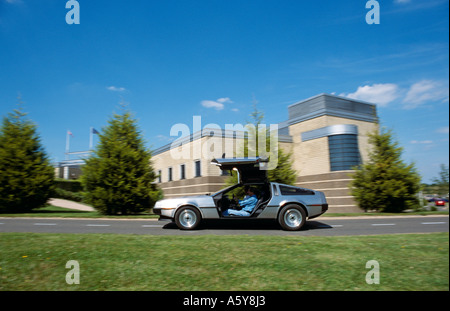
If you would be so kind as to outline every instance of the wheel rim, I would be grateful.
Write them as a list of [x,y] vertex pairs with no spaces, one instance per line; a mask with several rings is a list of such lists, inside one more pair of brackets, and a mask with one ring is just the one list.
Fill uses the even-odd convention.
[[290,209],[286,211],[284,215],[284,221],[287,226],[291,228],[294,228],[299,227],[302,221],[302,216],[300,212],[296,209]]
[[182,226],[187,227],[185,228],[190,228],[194,226],[197,220],[197,216],[194,211],[190,210],[184,210],[180,215],[179,220]]

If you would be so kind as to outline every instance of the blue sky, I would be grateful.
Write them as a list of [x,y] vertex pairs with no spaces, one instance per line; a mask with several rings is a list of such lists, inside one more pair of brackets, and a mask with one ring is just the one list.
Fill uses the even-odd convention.
[[154,148],[170,143],[170,128],[176,123],[192,124],[193,115],[201,115],[203,124],[245,123],[252,108],[252,100],[257,99],[259,109],[265,112],[265,123],[277,123],[287,120],[287,105],[321,93],[331,93],[376,103],[382,125],[392,129],[404,152],[405,162],[415,161],[425,183],[438,174],[440,164],[449,164],[449,62],[449,0],[380,0],[380,24],[368,25],[365,20],[367,1],[232,0],[228,1],[207,0],[185,1],[178,0],[146,1],[78,0],[80,7],[80,24],[66,24],[66,0],[0,0],[0,115],[4,116],[16,107],[19,92],[30,118],[37,124],[45,148],[54,161],[63,161],[67,129],[72,132],[71,151],[88,150],[90,126],[100,131],[121,102],[126,102],[135,114],[149,147]]

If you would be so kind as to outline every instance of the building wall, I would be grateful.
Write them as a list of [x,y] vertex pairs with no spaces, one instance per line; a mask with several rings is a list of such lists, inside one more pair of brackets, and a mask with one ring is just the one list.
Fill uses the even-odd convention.
[[[186,141],[180,146],[153,155],[152,160],[156,173],[161,169],[161,182],[169,182],[168,169],[170,166],[172,169],[172,181],[176,181],[181,179],[181,165],[185,164],[185,178],[190,179],[200,177],[219,176],[223,173],[217,166],[209,164],[213,158],[220,158],[225,152],[227,157],[233,157],[233,152],[228,148],[233,145],[233,149],[240,148],[233,138],[227,137],[209,136],[204,136],[192,141]],[[196,176],[195,165],[195,161],[200,161],[200,176]]]
[[351,175],[355,172],[351,171],[340,171],[322,174],[317,174],[298,177],[296,185],[302,187],[308,188],[324,192],[330,207],[328,212],[359,212],[361,211],[357,205],[353,197],[350,193],[349,184],[352,179]]
[[358,130],[358,145],[362,162],[365,162],[368,158],[370,147],[368,140],[368,134],[377,128],[377,124],[368,122],[331,116],[322,116],[289,126],[289,131],[293,141],[292,147],[294,158],[294,167],[300,176],[305,176],[309,175],[322,174],[330,172],[329,150],[328,143],[328,137],[323,137],[306,141],[302,141],[302,133],[333,125],[345,124],[356,125]]
[[[354,199],[350,193],[349,184],[352,179],[353,170],[331,171],[330,162],[329,136],[334,134],[327,134],[326,130],[330,128],[334,129],[342,126],[353,131],[351,135],[357,135],[360,163],[367,161],[370,147],[368,140],[368,134],[378,128],[375,105],[324,94],[316,96],[288,107],[289,119],[279,124],[279,146],[285,150],[292,153],[293,167],[297,173],[297,186],[323,191],[327,198],[330,207],[328,212],[356,212],[360,211]],[[225,157],[233,157],[239,149],[243,138],[230,133],[219,131],[195,133],[180,142],[180,146],[166,146],[155,152],[152,160],[156,171],[161,170],[161,181],[160,186],[167,198],[188,195],[195,195],[215,192],[223,188],[226,177],[217,166],[209,164],[214,157],[221,157],[225,153]],[[195,176],[195,163],[198,159],[201,164],[201,176]],[[185,164],[185,179],[180,178],[180,164]],[[183,150],[190,156],[178,160],[176,155],[180,155]],[[172,167],[172,181],[168,180],[168,167]],[[310,133],[322,133],[316,137]]]
[[55,177],[58,178],[64,179],[64,171],[65,169],[68,170],[67,175],[67,179],[79,179],[82,173],[82,165],[78,165],[76,166],[68,166],[64,167],[62,166],[54,167]]
[[363,163],[367,161],[370,150],[369,138],[368,135],[378,129],[378,125],[377,123],[355,120],[347,119],[333,116],[329,116],[327,122],[328,120],[328,125],[345,124],[353,124],[357,126],[358,130],[358,143]]
[[323,116],[289,126],[289,132],[292,137],[293,143],[293,165],[299,176],[328,173],[329,172],[328,149],[328,141],[326,137],[308,141],[302,142],[301,133],[309,131],[326,126],[326,117]]
[[226,176],[205,176],[203,177],[198,177],[190,179],[181,180],[177,180],[170,182],[163,182],[159,185],[163,191],[165,198],[175,198],[180,196],[193,195],[199,195],[210,194],[218,191],[224,187]]
[[[224,187],[227,176],[223,176],[221,170],[215,165],[210,164],[212,159],[221,157],[225,152],[227,157],[233,157],[233,150],[240,148],[238,143],[232,137],[214,136],[207,135],[193,140],[185,141],[181,146],[155,154],[152,158],[153,165],[157,174],[161,170],[161,182],[158,186],[163,190],[165,198],[171,198],[186,195],[197,195],[216,192]],[[200,176],[196,176],[195,162],[200,161]],[[185,164],[185,179],[181,179],[181,165]],[[172,169],[172,181],[169,181],[169,177],[168,170],[170,166]]]

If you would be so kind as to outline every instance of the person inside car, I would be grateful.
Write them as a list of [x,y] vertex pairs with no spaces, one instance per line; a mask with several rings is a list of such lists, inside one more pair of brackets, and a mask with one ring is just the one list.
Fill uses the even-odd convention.
[[256,195],[255,194],[256,190],[252,187],[249,187],[246,191],[246,195],[243,200],[239,200],[238,204],[243,209],[239,210],[233,209],[228,209],[223,212],[223,216],[232,216],[230,215],[239,216],[250,216],[251,213],[256,206],[258,199]]

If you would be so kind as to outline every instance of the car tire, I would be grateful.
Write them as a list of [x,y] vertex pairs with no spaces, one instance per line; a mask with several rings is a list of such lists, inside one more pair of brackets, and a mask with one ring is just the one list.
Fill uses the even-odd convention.
[[283,208],[280,212],[278,217],[278,221],[280,225],[284,230],[291,231],[296,231],[301,229],[304,224],[306,220],[306,214],[303,208],[297,205],[289,204]]
[[186,206],[187,207],[183,207],[179,208],[175,214],[175,222],[178,227],[182,230],[192,230],[196,229],[199,225],[201,221],[201,215],[199,211],[194,207]]

